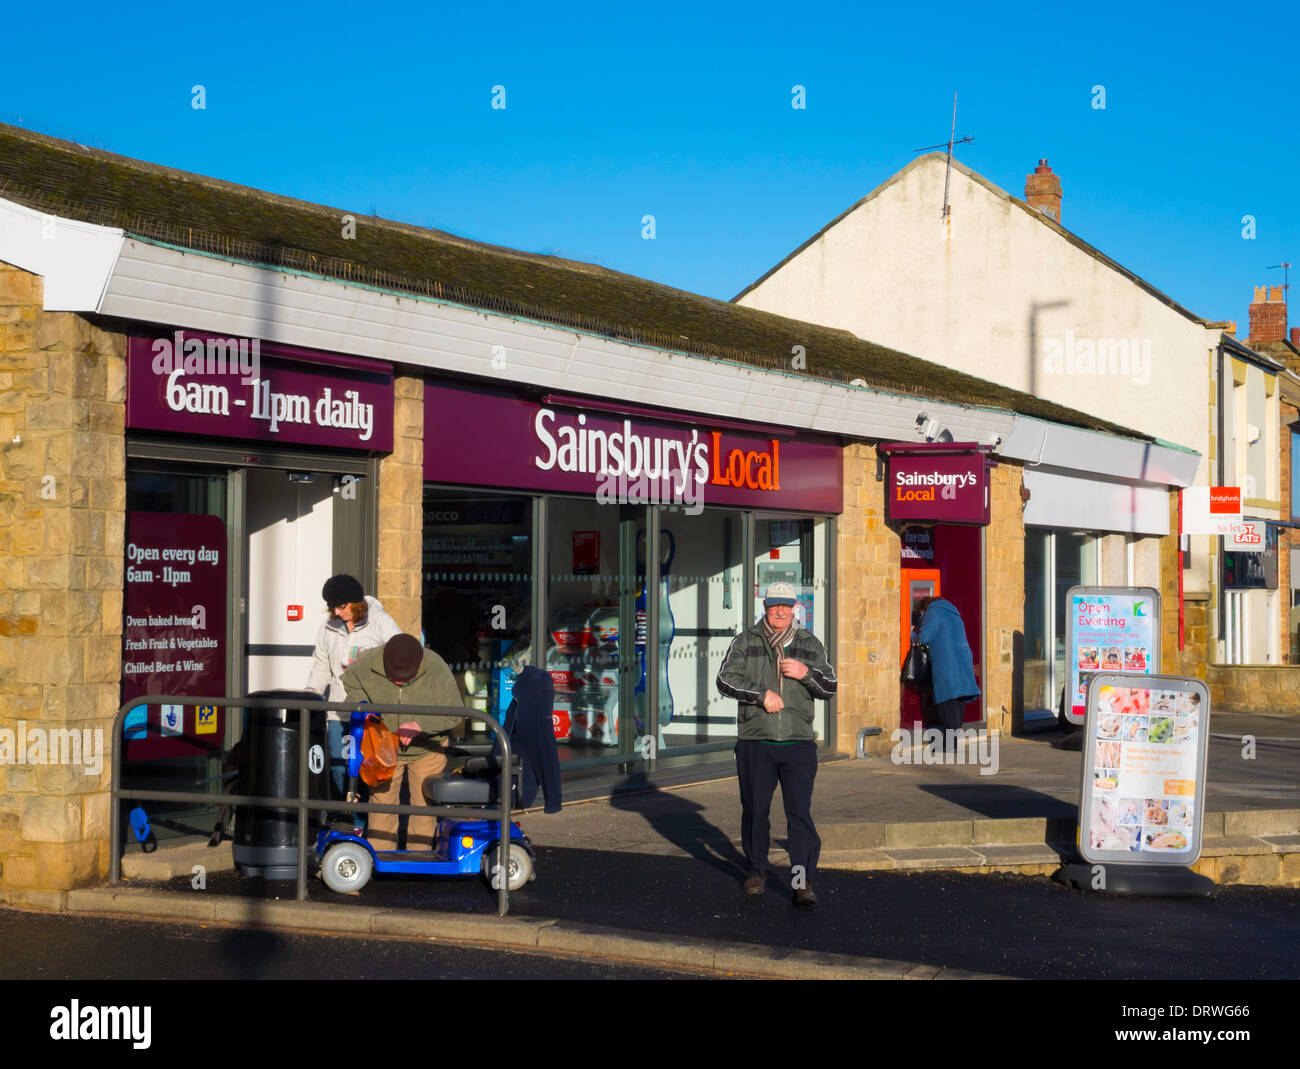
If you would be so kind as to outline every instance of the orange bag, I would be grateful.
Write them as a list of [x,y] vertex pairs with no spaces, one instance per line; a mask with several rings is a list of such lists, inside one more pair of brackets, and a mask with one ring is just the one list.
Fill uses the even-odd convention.
[[386,726],[380,716],[372,714],[367,716],[361,742],[362,759],[359,774],[363,782],[372,788],[392,780],[397,763],[398,747],[395,736]]

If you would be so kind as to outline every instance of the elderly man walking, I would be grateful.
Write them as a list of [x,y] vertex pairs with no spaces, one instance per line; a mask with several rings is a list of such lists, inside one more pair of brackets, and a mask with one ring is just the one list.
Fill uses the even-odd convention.
[[764,619],[734,638],[715,682],[720,693],[739,701],[738,740],[735,750],[742,807],[742,839],[749,872],[744,884],[745,895],[761,895],[765,890],[770,834],[770,807],[775,788],[780,783],[786,817],[794,904],[809,909],[818,903],[811,885],[822,845],[811,816],[811,799],[817,767],[817,747],[813,726],[816,699],[830,699],[838,682],[821,643],[811,632],[794,626],[795,588],[791,583],[772,583],[766,590]]

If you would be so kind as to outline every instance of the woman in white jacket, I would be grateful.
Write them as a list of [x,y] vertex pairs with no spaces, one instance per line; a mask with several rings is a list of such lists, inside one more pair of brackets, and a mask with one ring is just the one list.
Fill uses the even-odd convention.
[[[362,651],[383,646],[391,638],[403,631],[376,598],[366,595],[360,582],[350,575],[337,575],[328,579],[321,590],[330,617],[320,627],[313,657],[313,663],[305,689],[320,694],[328,701],[343,701],[347,698],[341,681],[342,674]],[[331,710],[326,714],[331,760],[331,778],[338,797],[343,795],[346,773],[342,742],[343,735],[342,714]]]

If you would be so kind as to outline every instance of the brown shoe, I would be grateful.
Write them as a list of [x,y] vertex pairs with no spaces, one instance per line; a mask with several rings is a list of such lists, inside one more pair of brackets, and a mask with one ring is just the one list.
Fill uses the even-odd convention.
[[818,900],[811,888],[802,888],[793,891],[793,905],[800,908],[809,909],[816,907]]
[[762,873],[753,873],[747,877],[744,883],[743,890],[745,895],[750,896],[758,896],[763,894],[765,890],[766,876]]

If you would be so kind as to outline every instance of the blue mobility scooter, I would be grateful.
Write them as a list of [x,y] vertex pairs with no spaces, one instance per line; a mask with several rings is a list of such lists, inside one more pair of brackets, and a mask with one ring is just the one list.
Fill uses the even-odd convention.
[[[321,829],[316,845],[321,877],[328,888],[341,894],[363,889],[374,873],[466,877],[480,874],[491,887],[498,888],[503,877],[510,892],[517,891],[535,877],[533,847],[517,821],[509,821],[509,841],[503,862],[500,846],[500,819],[439,818],[432,850],[378,851],[364,838],[359,827],[350,832],[332,826]],[[460,775],[431,778],[425,781],[423,801],[430,805],[468,805],[482,811],[499,808],[500,763],[490,744],[453,746],[452,755],[470,755]],[[348,758],[348,799],[355,802],[361,762],[361,740],[367,713],[360,709],[350,716]],[[518,802],[519,759],[514,757],[510,777],[511,804]]]

